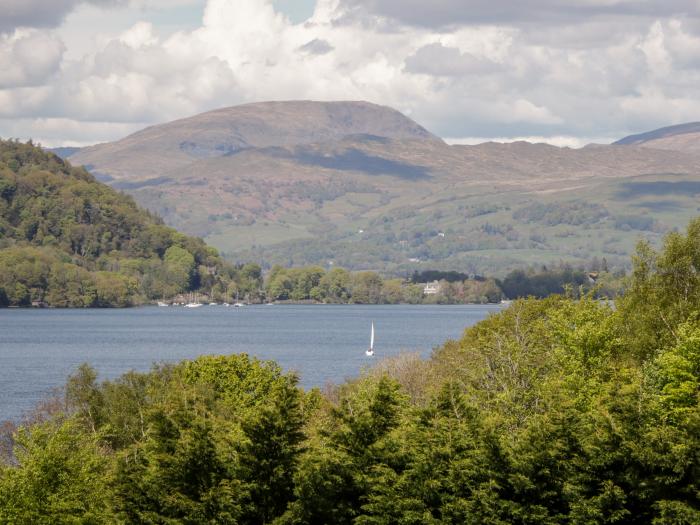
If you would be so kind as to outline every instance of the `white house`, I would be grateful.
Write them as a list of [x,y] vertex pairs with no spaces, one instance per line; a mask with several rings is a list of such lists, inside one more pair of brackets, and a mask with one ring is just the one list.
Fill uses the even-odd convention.
[[440,289],[440,284],[436,279],[435,281],[428,283],[425,284],[423,292],[426,295],[431,295],[439,293]]

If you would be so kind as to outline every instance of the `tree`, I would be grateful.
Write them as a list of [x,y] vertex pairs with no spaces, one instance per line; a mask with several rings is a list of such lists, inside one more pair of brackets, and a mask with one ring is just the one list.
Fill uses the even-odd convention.
[[66,399],[67,403],[76,414],[78,420],[83,422],[85,428],[96,435],[98,429],[105,423],[105,408],[104,397],[97,383],[97,372],[87,364],[82,364],[75,373],[69,377],[66,386]]
[[59,419],[20,429],[16,435],[14,451],[18,466],[10,468],[0,467],[0,523],[48,525],[58,523],[111,523],[110,493],[106,486],[108,459],[100,448],[96,436],[85,433],[76,421]]
[[319,287],[321,291],[321,295],[325,301],[333,303],[340,302],[346,302],[350,297],[351,276],[349,272],[342,268],[333,268],[324,275],[319,282]]
[[292,282],[292,288],[290,294],[290,298],[296,300],[303,300],[310,299],[312,291],[319,286],[321,280],[325,273],[324,269],[315,265],[310,267],[289,270],[288,274]]
[[253,415],[242,422],[242,428],[246,438],[242,443],[240,454],[240,462],[241,476],[250,495],[251,504],[241,520],[247,523],[269,523],[284,513],[294,496],[294,478],[304,436],[303,431],[303,419],[299,401],[300,394],[295,385],[297,380],[291,377],[288,382],[278,385],[271,391],[266,404]]
[[164,257],[165,268],[168,281],[174,283],[179,291],[184,291],[189,290],[192,284],[193,274],[195,270],[195,260],[192,254],[186,250],[178,246],[172,246],[166,250]]
[[293,282],[286,270],[281,267],[277,269],[273,268],[268,278],[268,281],[266,287],[266,294],[269,300],[285,300],[290,298],[290,294],[293,288]]
[[700,309],[700,218],[694,220],[689,224],[686,235],[673,232],[666,237],[663,250],[659,253],[655,252],[648,243],[643,242],[638,245],[636,254],[633,258],[633,271],[625,293],[618,302],[620,310],[627,321],[624,325],[627,330],[628,340],[634,352],[638,353],[640,358],[645,357],[645,352],[652,351],[660,346],[663,340],[675,336],[675,327]]
[[352,302],[364,304],[375,304],[380,302],[382,298],[382,294],[383,282],[380,276],[374,272],[361,272],[356,274],[352,275]]
[[225,459],[226,455],[215,435],[211,420],[180,407],[154,409],[149,416],[149,431],[145,441],[137,444],[120,454],[114,483],[115,505],[120,520],[129,523],[236,523],[241,513],[241,501],[245,496],[245,492],[237,481]]
[[360,508],[372,487],[372,478],[374,470],[382,467],[389,458],[391,447],[388,442],[390,432],[399,425],[401,412],[407,399],[401,394],[399,385],[384,375],[376,381],[368,380],[358,386],[358,390],[343,397],[339,406],[331,411],[331,426],[323,431],[326,441],[325,447],[308,452],[302,461],[297,476],[297,501],[291,507],[285,518],[288,522],[319,523],[353,523],[360,514]]

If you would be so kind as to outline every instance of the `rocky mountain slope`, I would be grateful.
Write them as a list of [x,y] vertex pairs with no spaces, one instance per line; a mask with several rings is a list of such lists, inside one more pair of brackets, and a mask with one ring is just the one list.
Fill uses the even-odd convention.
[[[636,139],[609,146],[592,145],[579,150],[522,142],[509,144],[487,143],[474,146],[449,145],[395,110],[363,102],[301,102],[256,103],[223,109],[146,129],[119,141],[83,149],[71,156],[71,162],[85,164],[97,177],[134,196],[139,203],[160,214],[167,223],[202,237],[237,260],[252,259],[288,265],[315,263],[377,269],[398,273],[429,267],[498,273],[517,266],[561,261],[584,262],[593,258],[623,264],[638,239],[647,238],[656,243],[670,228],[681,227],[698,211],[694,195],[700,192],[700,157],[692,147],[682,152],[640,144]],[[691,137],[691,131],[673,136]]]

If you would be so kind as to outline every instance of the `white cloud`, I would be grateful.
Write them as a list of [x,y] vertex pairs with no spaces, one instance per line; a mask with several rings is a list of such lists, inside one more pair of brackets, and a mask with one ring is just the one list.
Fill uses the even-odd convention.
[[[579,144],[589,137],[615,137],[681,121],[700,120],[700,102],[696,94],[700,79],[700,38],[695,20],[673,14],[692,10],[694,3],[671,0],[664,9],[652,2],[625,2],[617,0],[575,0],[574,10],[567,14],[562,0],[527,0],[533,14],[521,6],[508,13],[500,12],[498,2],[472,1],[472,19],[453,10],[464,4],[453,0],[407,5],[428,13],[422,24],[411,20],[417,13],[398,14],[400,2],[361,0],[354,7],[343,0],[318,0],[312,18],[296,24],[274,9],[271,0],[208,0],[202,21],[195,28],[164,33],[155,21],[134,19],[133,10],[165,7],[165,0],[133,0],[129,18],[120,10],[93,31],[86,21],[98,19],[94,8],[82,8],[69,17],[71,33],[82,19],[86,37],[73,41],[64,27],[54,33],[22,30],[0,38],[0,129],[0,135],[34,136],[61,143],[60,129],[48,128],[48,123],[59,123],[66,131],[65,142],[81,143],[118,138],[127,130],[241,102],[290,99],[362,99],[392,106],[405,112],[432,131],[447,137],[532,137],[560,144]],[[193,5],[203,0],[177,0],[181,5]],[[614,16],[626,17],[627,24],[616,25]],[[451,24],[440,22],[452,12]]]
[[139,22],[126,31],[120,36],[119,40],[131,48],[136,49],[157,44],[158,40],[154,33],[152,24],[145,22]]
[[455,145],[477,145],[487,142],[506,143],[510,143],[522,141],[533,143],[544,143],[560,147],[579,148],[583,147],[589,144],[607,144],[619,139],[619,136],[587,137],[561,136],[517,136],[515,137],[469,137],[451,138],[449,137],[444,139],[448,144]]
[[[138,123],[88,122],[62,118],[12,119],[0,119],[1,137],[6,138],[22,137],[47,146],[74,146],[81,147],[111,140],[116,136],[125,136],[147,126],[146,122]],[[31,128],[31,135],[26,135],[26,128]]]
[[17,30],[11,35],[0,35],[0,89],[41,84],[58,70],[64,50],[64,45],[57,37],[36,31],[24,30]]

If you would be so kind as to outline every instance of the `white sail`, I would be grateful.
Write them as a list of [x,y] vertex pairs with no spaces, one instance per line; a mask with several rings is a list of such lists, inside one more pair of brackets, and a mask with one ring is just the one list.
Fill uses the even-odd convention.
[[374,349],[373,351],[374,345],[374,325],[372,321],[371,327],[370,344],[369,349],[365,351],[366,356],[370,357],[374,355]]

